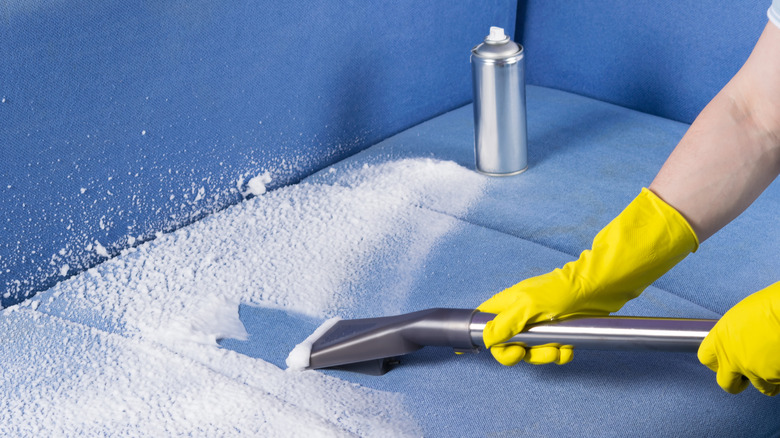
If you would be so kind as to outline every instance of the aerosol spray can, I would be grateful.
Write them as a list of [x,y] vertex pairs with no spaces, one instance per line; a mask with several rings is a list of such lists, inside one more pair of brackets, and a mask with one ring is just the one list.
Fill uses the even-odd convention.
[[495,176],[506,176],[520,173],[527,169],[527,147],[524,60],[523,47],[512,41],[500,27],[491,27],[490,33],[483,42],[472,49],[471,59],[474,101],[475,155],[477,172]]

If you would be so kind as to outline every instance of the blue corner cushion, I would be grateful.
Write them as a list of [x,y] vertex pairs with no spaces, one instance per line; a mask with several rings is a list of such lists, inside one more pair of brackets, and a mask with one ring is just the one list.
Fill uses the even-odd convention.
[[690,124],[701,110],[739,69],[748,56],[767,22],[767,10],[773,1],[681,0],[672,2],[604,0],[596,2],[569,2],[565,0],[537,1],[520,0],[518,16],[523,19],[518,25],[519,38],[527,50],[527,82],[568,91]]
[[4,85],[0,89],[0,306],[12,305],[163,231],[173,230],[242,200],[249,179],[269,173],[268,189],[285,186],[398,132],[471,101],[469,50],[484,37],[491,24],[513,31],[517,2],[502,0],[486,5],[482,2],[434,3],[370,1],[350,4],[239,1],[230,5],[204,0],[132,5],[117,0],[95,3],[81,0],[65,3],[13,0],[0,9],[0,76]]
[[[5,340],[0,346],[0,362],[6,371],[0,385],[9,397],[0,398],[0,431],[28,432],[30,414],[52,419],[37,429],[107,434],[159,430],[295,434],[313,430],[323,434],[401,436],[585,435],[734,436],[749,430],[753,436],[769,436],[780,432],[779,399],[766,397],[751,389],[735,396],[724,393],[692,353],[576,351],[574,362],[565,366],[500,366],[487,354],[457,356],[445,348],[428,348],[404,357],[400,366],[380,378],[341,371],[282,372],[288,352],[329,317],[358,318],[397,314],[433,307],[474,307],[492,294],[528,276],[544,273],[576,257],[596,233],[648,183],[686,129],[687,125],[549,88],[528,86],[529,170],[518,176],[492,179],[473,172],[472,110],[469,105],[420,124],[290,186],[251,199],[131,250],[1,313]],[[775,184],[743,215],[619,312],[628,315],[716,318],[743,297],[776,280],[768,266],[778,266],[777,233],[755,233],[754,223],[768,221],[780,200],[780,188]],[[149,422],[144,427],[112,414],[115,400],[132,400],[132,412]],[[53,412],[75,398],[85,414]],[[228,407],[208,414],[219,402]],[[63,377],[50,370],[72,370]]]

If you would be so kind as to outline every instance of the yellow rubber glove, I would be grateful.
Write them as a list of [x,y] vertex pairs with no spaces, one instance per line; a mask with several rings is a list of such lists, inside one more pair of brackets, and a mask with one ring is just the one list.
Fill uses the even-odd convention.
[[679,213],[646,188],[616,218],[596,235],[591,250],[583,251],[578,260],[568,263],[562,268],[540,276],[527,279],[499,293],[479,306],[478,311],[498,314],[483,330],[483,340],[497,361],[505,365],[513,365],[524,359],[530,363],[566,363],[572,359],[572,347],[551,344],[527,349],[520,345],[512,344],[499,345],[524,329],[527,324],[573,317],[602,316],[618,310],[629,300],[636,297],[648,286],[698,247],[698,239],[689,224]]
[[780,283],[776,283],[747,297],[729,310],[716,324],[701,344],[698,353],[700,362],[717,373],[716,378],[718,384],[726,391],[734,394],[742,391],[751,383],[761,392],[772,397],[780,393]]

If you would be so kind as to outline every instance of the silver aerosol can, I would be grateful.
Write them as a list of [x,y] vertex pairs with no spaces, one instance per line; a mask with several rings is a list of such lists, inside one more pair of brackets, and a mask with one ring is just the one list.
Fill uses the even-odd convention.
[[503,29],[498,27],[491,27],[490,33],[483,42],[472,49],[471,59],[474,101],[475,155],[477,171],[489,175],[504,176],[517,174],[527,169],[527,147],[524,60],[524,48],[506,36]]

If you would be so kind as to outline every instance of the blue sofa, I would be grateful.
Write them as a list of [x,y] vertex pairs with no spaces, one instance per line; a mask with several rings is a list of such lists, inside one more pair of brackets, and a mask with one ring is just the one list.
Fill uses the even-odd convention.
[[[727,395],[692,354],[577,351],[571,365],[502,367],[487,354],[460,356],[433,347],[405,357],[401,365],[381,378],[333,370],[297,373],[283,371],[286,354],[326,319],[382,316],[433,307],[474,307],[494,293],[523,279],[563,265],[589,246],[593,236],[648,184],[697,114],[741,66],[766,23],[767,2],[683,1],[663,5],[648,1],[359,2],[323,5],[276,2],[130,4],[115,1],[55,3],[13,0],[0,11],[0,148],[0,299],[0,435],[203,435],[516,436],[780,436],[780,401],[749,389],[738,395]],[[628,315],[716,318],[742,298],[778,280],[780,234],[771,227],[780,208],[780,187],[775,182],[748,210],[618,313]],[[492,179],[474,172],[469,50],[485,36],[490,26],[502,26],[526,47],[529,170],[519,176]]]

